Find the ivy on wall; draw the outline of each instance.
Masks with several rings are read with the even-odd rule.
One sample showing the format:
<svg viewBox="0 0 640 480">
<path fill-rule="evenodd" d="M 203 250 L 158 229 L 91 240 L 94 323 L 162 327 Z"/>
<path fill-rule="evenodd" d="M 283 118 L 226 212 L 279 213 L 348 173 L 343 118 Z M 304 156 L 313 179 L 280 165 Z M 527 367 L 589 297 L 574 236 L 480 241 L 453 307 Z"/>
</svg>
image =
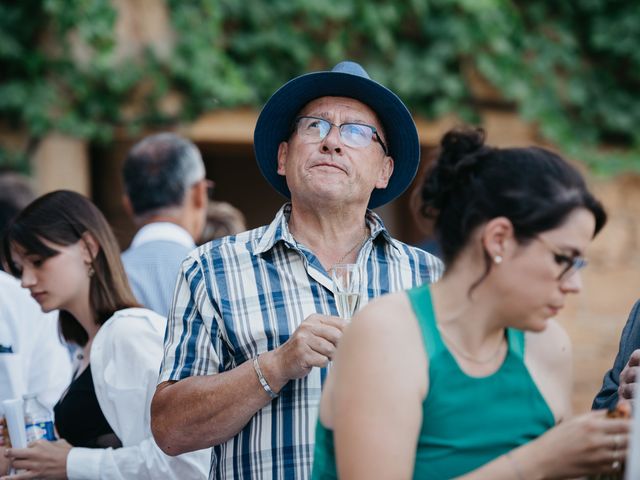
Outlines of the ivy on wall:
<svg viewBox="0 0 640 480">
<path fill-rule="evenodd" d="M 468 73 L 477 71 L 501 94 L 501 107 L 515 107 L 524 118 L 536 124 L 543 136 L 571 155 L 585 161 L 599 171 L 640 170 L 640 49 L 640 3 L 620 0 L 574 0 L 568 3 L 539 0 L 302 0 L 166 0 L 175 40 L 169 55 L 159 55 L 150 50 L 135 62 L 116 57 L 115 27 L 118 14 L 111 0 L 23 0 L 0 5 L 0 120 L 7 127 L 27 130 L 31 139 L 27 151 L 15 153 L 0 148 L 0 162 L 24 163 L 36 141 L 52 129 L 94 141 L 108 141 L 119 130 L 133 134 L 142 130 L 187 121 L 208 110 L 246 105 L 259 107 L 278 86 L 303 72 L 328 68 L 347 57 L 364 64 L 372 77 L 396 91 L 413 112 L 434 118 L 451 112 L 469 121 L 477 121 L 482 99 L 472 96 Z M 179 109 L 166 109 L 167 95 L 178 96 Z"/>
</svg>

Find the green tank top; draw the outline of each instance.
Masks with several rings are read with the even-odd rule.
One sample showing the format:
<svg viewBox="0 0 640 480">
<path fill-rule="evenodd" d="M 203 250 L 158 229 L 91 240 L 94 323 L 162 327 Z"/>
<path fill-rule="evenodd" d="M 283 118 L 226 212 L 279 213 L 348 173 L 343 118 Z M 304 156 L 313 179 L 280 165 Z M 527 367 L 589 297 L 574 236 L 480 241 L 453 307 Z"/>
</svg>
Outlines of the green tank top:
<svg viewBox="0 0 640 480">
<path fill-rule="evenodd" d="M 467 473 L 509 451 L 538 437 L 555 424 L 553 415 L 530 375 L 524 363 L 524 332 L 512 329 L 507 330 L 508 352 L 502 366 L 492 375 L 479 378 L 468 376 L 462 371 L 442 340 L 437 327 L 428 286 L 424 285 L 407 292 L 421 329 L 429 364 L 429 390 L 423 404 L 423 420 L 418 440 L 413 478 L 423 480 L 450 479 Z M 318 420 L 312 480 L 337 479 L 332 431 L 326 429 Z"/>
</svg>

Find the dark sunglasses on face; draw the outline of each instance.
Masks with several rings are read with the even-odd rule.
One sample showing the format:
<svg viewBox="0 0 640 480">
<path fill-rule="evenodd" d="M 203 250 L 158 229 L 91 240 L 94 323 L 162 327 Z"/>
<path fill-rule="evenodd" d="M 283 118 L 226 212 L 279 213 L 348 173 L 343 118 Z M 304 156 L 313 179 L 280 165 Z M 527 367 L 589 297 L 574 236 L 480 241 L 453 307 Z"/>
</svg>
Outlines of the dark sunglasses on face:
<svg viewBox="0 0 640 480">
<path fill-rule="evenodd" d="M 542 237 L 538 236 L 534 238 L 538 240 L 553 254 L 555 263 L 564 268 L 563 269 L 558 277 L 558 280 L 563 280 L 570 277 L 578 271 L 587 266 L 588 262 L 586 258 L 578 255 L 569 256 L 558 252 L 555 247 Z"/>
<path fill-rule="evenodd" d="M 301 138 L 310 143 L 314 143 L 322 141 L 329 133 L 332 127 L 338 128 L 339 133 L 341 140 L 345 145 L 356 148 L 368 147 L 374 137 L 380 145 L 386 155 L 388 155 L 388 149 L 380 137 L 376 128 L 370 125 L 357 123 L 345 123 L 338 125 L 332 123 L 325 119 L 311 116 L 301 116 L 296 119 L 295 124 L 296 132 Z"/>
</svg>

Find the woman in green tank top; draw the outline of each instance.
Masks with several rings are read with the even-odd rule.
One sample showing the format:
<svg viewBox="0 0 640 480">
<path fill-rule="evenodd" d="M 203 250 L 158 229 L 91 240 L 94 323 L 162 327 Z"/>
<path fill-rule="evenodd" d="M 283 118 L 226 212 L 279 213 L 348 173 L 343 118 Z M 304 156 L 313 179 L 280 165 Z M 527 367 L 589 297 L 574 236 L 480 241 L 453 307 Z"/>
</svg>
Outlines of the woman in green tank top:
<svg viewBox="0 0 640 480">
<path fill-rule="evenodd" d="M 620 470 L 628 442 L 628 420 L 606 419 L 602 411 L 570 418 L 571 360 L 569 337 L 553 318 L 563 306 L 567 296 L 581 290 L 580 268 L 587 264 L 582 256 L 595 234 L 603 227 L 607 217 L 600 203 L 589 193 L 580 174 L 559 156 L 540 148 L 500 149 L 485 146 L 482 130 L 450 131 L 441 142 L 442 149 L 435 167 L 422 186 L 423 212 L 435 219 L 435 229 L 447 269 L 439 283 L 382 297 L 359 312 L 343 336 L 323 394 L 316 437 L 313 479 L 446 479 L 451 478 L 486 479 L 572 478 L 593 473 L 613 473 Z"/>
</svg>

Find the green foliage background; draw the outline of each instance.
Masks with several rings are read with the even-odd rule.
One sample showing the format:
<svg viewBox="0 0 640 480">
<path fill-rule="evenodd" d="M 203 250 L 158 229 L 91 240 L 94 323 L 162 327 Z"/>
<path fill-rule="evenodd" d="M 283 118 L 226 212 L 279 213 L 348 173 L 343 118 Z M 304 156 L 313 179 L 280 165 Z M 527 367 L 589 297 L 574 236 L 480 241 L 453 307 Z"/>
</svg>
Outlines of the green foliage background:
<svg viewBox="0 0 640 480">
<path fill-rule="evenodd" d="M 572 156 L 583 160 L 602 173 L 640 169 L 640 3 L 621 0 L 573 0 L 565 3 L 540 0 L 245 0 L 166 0 L 176 40 L 170 56 L 160 57 L 150 50 L 135 62 L 116 58 L 114 26 L 118 15 L 110 0 L 23 0 L 0 4 L 0 121 L 13 128 L 27 128 L 33 145 L 49 131 L 54 130 L 100 142 L 108 141 L 118 128 L 133 134 L 143 129 L 189 120 L 208 110 L 246 105 L 259 107 L 273 91 L 289 79 L 307 71 L 325 69 L 346 58 L 359 60 L 374 78 L 397 92 L 413 112 L 432 118 L 452 112 L 469 121 L 476 121 L 480 103 L 469 92 L 469 71 L 478 71 L 504 96 L 505 106 L 514 105 L 525 119 L 536 123 L 544 137 Z M 12 152 L 0 147 L 0 163 L 25 165 L 29 152 Z M 169 91 L 180 94 L 179 114 L 167 114 L 160 106 Z M 72 37 L 82 42 L 91 54 L 84 62 L 72 61 Z"/>
</svg>

